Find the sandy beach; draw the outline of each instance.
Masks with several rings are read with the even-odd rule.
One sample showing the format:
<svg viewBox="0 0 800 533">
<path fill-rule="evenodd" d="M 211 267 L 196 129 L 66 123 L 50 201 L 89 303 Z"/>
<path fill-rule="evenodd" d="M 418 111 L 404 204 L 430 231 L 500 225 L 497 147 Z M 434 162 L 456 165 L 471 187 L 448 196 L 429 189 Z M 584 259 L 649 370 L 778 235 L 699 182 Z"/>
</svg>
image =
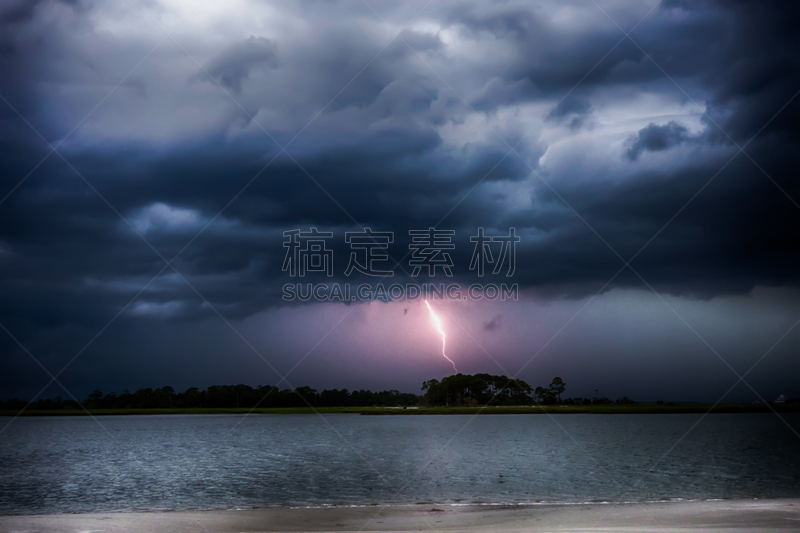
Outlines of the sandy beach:
<svg viewBox="0 0 800 533">
<path fill-rule="evenodd" d="M 291 509 L 259 509 L 216 511 L 43 515 L 0 517 L 0 531 L 33 533 L 126 531 L 163 532 L 205 531 L 212 533 L 234 532 L 325 531 L 518 531 L 591 532 L 596 531 L 655 532 L 692 531 L 759 532 L 800 531 L 800 499 L 777 499 L 772 500 L 670 502 L 666 503 L 505 506 L 468 506 L 460 507 L 436 506 Z"/>
</svg>

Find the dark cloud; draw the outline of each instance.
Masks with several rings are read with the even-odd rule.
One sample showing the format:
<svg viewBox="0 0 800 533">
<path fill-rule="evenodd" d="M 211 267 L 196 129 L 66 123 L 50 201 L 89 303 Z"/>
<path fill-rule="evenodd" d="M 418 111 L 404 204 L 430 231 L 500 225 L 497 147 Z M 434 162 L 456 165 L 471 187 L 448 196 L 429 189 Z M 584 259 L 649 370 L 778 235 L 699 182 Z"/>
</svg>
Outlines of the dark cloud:
<svg viewBox="0 0 800 533">
<path fill-rule="evenodd" d="M 568 122 L 570 129 L 575 130 L 579 129 L 584 123 L 587 117 L 591 112 L 591 105 L 589 101 L 582 98 L 569 96 L 560 101 L 550 113 L 548 118 L 552 119 L 559 123 Z"/>
<path fill-rule="evenodd" d="M 555 118 L 568 116 L 573 114 L 582 115 L 588 114 L 591 109 L 591 105 L 588 100 L 574 97 L 567 97 L 560 101 L 550 113 L 550 116 Z"/>
<path fill-rule="evenodd" d="M 659 126 L 653 123 L 642 129 L 638 133 L 635 137 L 631 137 L 628 142 L 628 147 L 624 154 L 627 159 L 635 162 L 643 151 L 663 151 L 690 140 L 690 136 L 687 129 L 683 126 L 673 121 L 662 126 Z"/>
<path fill-rule="evenodd" d="M 497 315 L 492 319 L 484 324 L 484 330 L 487 331 L 493 332 L 501 329 L 501 323 L 502 315 Z"/>
<path fill-rule="evenodd" d="M 263 65 L 275 69 L 279 64 L 278 56 L 274 45 L 270 40 L 260 37 L 251 36 L 246 40 L 237 44 L 222 53 L 210 62 L 205 69 L 208 74 L 225 86 L 233 90 L 237 93 L 241 93 L 242 82 L 249 77 L 252 70 Z M 196 74 L 194 80 L 206 81 L 206 72 Z"/>
</svg>

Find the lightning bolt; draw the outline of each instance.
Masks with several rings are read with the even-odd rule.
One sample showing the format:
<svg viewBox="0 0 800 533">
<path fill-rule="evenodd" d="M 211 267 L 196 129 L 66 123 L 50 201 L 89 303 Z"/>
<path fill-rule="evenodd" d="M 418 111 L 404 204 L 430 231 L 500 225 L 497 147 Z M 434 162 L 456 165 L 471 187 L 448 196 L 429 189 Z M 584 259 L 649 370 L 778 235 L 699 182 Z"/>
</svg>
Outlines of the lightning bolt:
<svg viewBox="0 0 800 533">
<path fill-rule="evenodd" d="M 442 338 L 442 355 L 452 364 L 455 371 L 458 372 L 455 364 L 453 360 L 448 357 L 445 352 L 446 342 L 446 335 L 440 320 L 433 310 L 431 306 L 427 300 L 424 301 L 431 315 L 432 321 L 435 327 L 440 334 Z"/>
</svg>

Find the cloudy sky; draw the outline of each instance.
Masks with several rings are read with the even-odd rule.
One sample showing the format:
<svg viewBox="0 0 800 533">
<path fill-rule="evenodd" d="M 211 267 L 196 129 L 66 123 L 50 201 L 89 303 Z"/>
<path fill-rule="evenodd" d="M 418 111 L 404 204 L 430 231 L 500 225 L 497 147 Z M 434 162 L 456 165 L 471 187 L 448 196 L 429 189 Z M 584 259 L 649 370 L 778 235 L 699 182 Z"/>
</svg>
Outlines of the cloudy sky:
<svg viewBox="0 0 800 533">
<path fill-rule="evenodd" d="M 304 282 L 363 282 L 365 278 L 344 275 L 350 252 L 343 235 L 366 228 L 393 232 L 394 282 L 408 282 L 409 229 L 454 229 L 453 277 L 433 280 L 466 285 L 479 280 L 469 268 L 477 227 L 498 236 L 515 227 L 519 238 L 514 276 L 482 279 L 519 284 L 519 301 L 450 301 L 437 304 L 448 338 L 448 351 L 462 372 L 516 375 L 537 386 L 560 374 L 570 395 L 630 396 L 642 400 L 717 400 L 733 386 L 725 401 L 799 395 L 800 315 L 800 188 L 796 181 L 800 110 L 800 6 L 788 2 L 583 0 L 542 2 L 175 0 L 8 0 L 0 7 L 0 325 L 0 397 L 68 396 L 49 374 L 80 398 L 90 390 L 245 383 L 324 388 L 393 388 L 418 393 L 420 382 L 452 373 L 423 302 L 307 303 L 282 301 L 282 285 L 294 281 L 283 271 L 285 230 L 333 231 L 334 277 L 308 275 Z"/>
</svg>

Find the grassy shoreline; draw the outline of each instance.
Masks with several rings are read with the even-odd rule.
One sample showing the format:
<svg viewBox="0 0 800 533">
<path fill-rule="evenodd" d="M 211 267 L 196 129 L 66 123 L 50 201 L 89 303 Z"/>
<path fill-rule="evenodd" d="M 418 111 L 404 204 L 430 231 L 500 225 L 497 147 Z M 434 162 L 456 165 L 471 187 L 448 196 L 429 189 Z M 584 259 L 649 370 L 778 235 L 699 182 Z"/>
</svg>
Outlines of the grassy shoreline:
<svg viewBox="0 0 800 533">
<path fill-rule="evenodd" d="M 671 414 L 704 413 L 712 408 L 712 404 L 689 404 L 667 405 L 642 404 L 636 405 L 557 406 L 490 406 L 485 408 L 473 407 L 392 408 L 388 407 L 319 407 L 315 410 L 307 407 L 283 408 L 214 408 L 98 409 L 88 411 L 94 416 L 127 415 L 203 414 L 223 414 L 240 415 L 249 413 L 256 414 L 313 414 L 317 412 L 324 414 L 394 415 L 461 415 L 484 414 Z M 800 404 L 778 404 L 770 406 L 762 404 L 720 404 L 713 407 L 713 413 L 771 413 L 773 408 L 780 413 L 800 412 Z M 28 410 L 21 412 L 14 410 L 0 410 L 0 416 L 89 416 L 85 410 Z"/>
</svg>

